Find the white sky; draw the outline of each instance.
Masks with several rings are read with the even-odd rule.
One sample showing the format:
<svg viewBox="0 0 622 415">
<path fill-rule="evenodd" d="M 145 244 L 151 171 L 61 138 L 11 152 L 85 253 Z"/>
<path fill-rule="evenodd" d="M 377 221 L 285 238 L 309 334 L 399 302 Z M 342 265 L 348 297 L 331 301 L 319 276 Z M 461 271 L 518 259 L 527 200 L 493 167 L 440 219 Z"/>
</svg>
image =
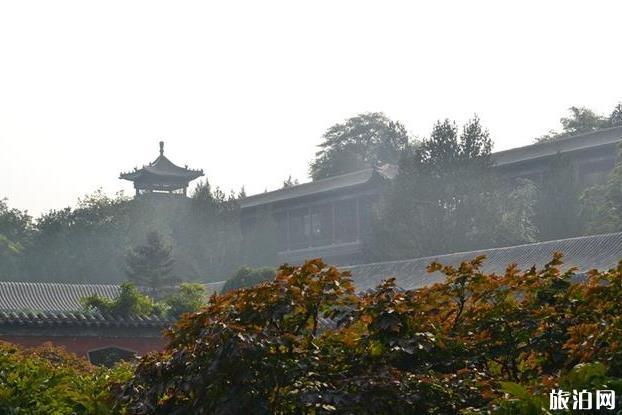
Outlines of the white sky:
<svg viewBox="0 0 622 415">
<path fill-rule="evenodd" d="M 558 120 L 570 105 L 582 105 L 607 113 L 622 99 L 622 1 L 569 1 L 437 1 L 433 2 L 345 1 L 228 1 L 212 2 L 168 1 L 1 1 L 0 6 L 0 197 L 9 197 L 9 204 L 36 213 L 75 204 L 77 198 L 100 187 L 110 193 L 123 189 L 132 195 L 131 183 L 118 180 L 118 173 L 154 160 L 160 139 L 166 140 L 166 154 L 174 163 L 204 169 L 211 183 L 227 190 L 245 186 L 249 195 L 278 187 L 289 174 L 306 182 L 308 165 L 323 132 L 331 125 L 363 111 L 381 111 L 405 124 L 414 135 L 428 135 L 436 119 L 448 117 L 462 122 L 477 112 L 494 137 L 497 150 L 529 144 L 533 138 L 559 126 Z"/>
</svg>

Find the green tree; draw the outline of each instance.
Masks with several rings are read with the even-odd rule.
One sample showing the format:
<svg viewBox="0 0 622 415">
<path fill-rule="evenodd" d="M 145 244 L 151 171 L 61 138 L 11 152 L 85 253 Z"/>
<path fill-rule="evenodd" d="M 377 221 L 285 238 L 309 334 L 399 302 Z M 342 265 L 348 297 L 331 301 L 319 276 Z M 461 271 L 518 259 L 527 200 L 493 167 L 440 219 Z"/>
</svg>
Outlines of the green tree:
<svg viewBox="0 0 622 415">
<path fill-rule="evenodd" d="M 253 286 L 265 281 L 269 281 L 275 278 L 275 269 L 270 267 L 255 268 L 243 267 L 232 277 L 227 280 L 222 290 L 224 292 L 240 288 L 244 288 Z"/>
<path fill-rule="evenodd" d="M 562 126 L 562 132 L 551 130 L 549 133 L 535 139 L 536 142 L 544 142 L 574 135 L 596 131 L 600 129 L 616 126 L 622 124 L 622 104 L 618 104 L 609 116 L 605 116 L 596 113 L 590 109 L 585 107 L 580 107 L 572 106 L 568 110 L 570 114 L 568 117 L 563 117 L 559 120 Z"/>
<path fill-rule="evenodd" d="M 614 167 L 608 175 L 605 183 L 592 186 L 586 189 L 581 196 L 581 217 L 585 224 L 586 230 L 589 234 L 615 232 L 622 230 L 622 145 L 618 147 L 618 156 Z"/>
<path fill-rule="evenodd" d="M 23 278 L 24 269 L 23 264 L 23 251 L 30 246 L 32 235 L 32 219 L 27 212 L 12 208 L 8 206 L 6 199 L 0 199 L 0 278 L 7 280 Z"/>
<path fill-rule="evenodd" d="M 121 284 L 119 294 L 117 298 L 111 299 L 94 294 L 85 298 L 81 299 L 82 306 L 88 310 L 96 310 L 102 313 L 123 316 L 141 316 L 162 315 L 165 309 L 163 305 L 156 302 L 150 297 L 140 292 L 133 283 L 126 282 Z"/>
<path fill-rule="evenodd" d="M 610 115 L 609 118 L 610 123 L 612 127 L 618 126 L 622 126 L 622 103 L 618 103 Z"/>
<path fill-rule="evenodd" d="M 99 190 L 80 199 L 76 208 L 67 208 L 49 211 L 38 218 L 35 223 L 31 246 L 24 250 L 25 273 L 31 278 L 42 281 L 59 281 L 74 282 L 97 281 L 118 282 L 122 280 L 124 252 L 128 244 L 129 213 L 133 203 L 121 193 L 111 198 Z"/>
<path fill-rule="evenodd" d="M 129 250 L 126 257 L 127 269 L 126 273 L 129 280 L 141 286 L 149 288 L 152 294 L 158 294 L 164 286 L 171 285 L 174 281 L 171 274 L 173 265 L 172 252 L 172 247 L 164 243 L 160 234 L 153 231 L 146 234 L 146 244 L 144 245 L 135 247 Z"/>
<path fill-rule="evenodd" d="M 289 188 L 295 186 L 299 184 L 299 183 L 298 179 L 292 179 L 292 177 L 290 174 L 287 179 L 283 181 L 282 188 L 283 189 Z"/>
<path fill-rule="evenodd" d="M 310 165 L 310 174 L 313 180 L 317 180 L 368 168 L 381 164 L 390 163 L 394 164 L 398 162 L 401 152 L 409 147 L 409 136 L 404 126 L 398 122 L 394 122 L 381 113 L 364 113 L 351 118 L 341 124 L 337 124 L 329 128 L 322 137 L 322 142 L 319 146 L 320 150 L 316 153 L 315 158 Z"/>
<path fill-rule="evenodd" d="M 206 291 L 204 286 L 200 284 L 182 283 L 179 287 L 177 291 L 171 294 L 164 299 L 164 303 L 167 308 L 167 314 L 174 318 L 178 318 L 185 313 L 189 313 L 197 311 L 206 303 Z"/>
<path fill-rule="evenodd" d="M 538 229 L 538 240 L 551 240 L 580 235 L 583 231 L 583 226 L 580 216 L 580 185 L 577 180 L 577 173 L 572 159 L 560 153 L 552 159 L 547 170 L 543 173 L 541 183 L 539 184 L 538 201 L 536 206 L 535 223 Z"/>
<path fill-rule="evenodd" d="M 476 116 L 463 127 L 461 134 L 456 124 L 448 120 L 436 123 L 429 139 L 424 140 L 419 147 L 405 154 L 400 163 L 399 171 L 374 226 L 374 232 L 368 251 L 377 254 L 376 259 L 397 259 L 460 251 L 499 245 L 511 242 L 528 242 L 533 232 L 529 217 L 529 208 L 518 203 L 529 203 L 524 196 L 531 196 L 533 192 L 526 191 L 507 197 L 510 190 L 503 189 L 499 180 L 494 176 L 490 156 L 492 140 Z M 510 223 L 523 226 L 511 232 L 507 232 Z"/>
</svg>

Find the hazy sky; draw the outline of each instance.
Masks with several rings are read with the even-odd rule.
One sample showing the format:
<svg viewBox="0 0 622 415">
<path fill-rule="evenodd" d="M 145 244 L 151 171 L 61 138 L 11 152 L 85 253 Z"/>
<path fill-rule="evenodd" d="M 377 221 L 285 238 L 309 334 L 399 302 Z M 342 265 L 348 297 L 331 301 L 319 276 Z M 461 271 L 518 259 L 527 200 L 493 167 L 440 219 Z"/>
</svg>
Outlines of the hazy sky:
<svg viewBox="0 0 622 415">
<path fill-rule="evenodd" d="M 245 186 L 248 195 L 276 188 L 289 174 L 306 182 L 308 165 L 323 132 L 333 124 L 361 112 L 380 111 L 404 123 L 415 136 L 428 135 L 435 120 L 447 117 L 463 122 L 477 112 L 492 134 L 498 150 L 529 144 L 533 137 L 558 127 L 558 120 L 570 105 L 584 105 L 608 113 L 622 97 L 622 1 L 493 1 L 375 2 L 359 1 L 200 1 L 45 1 L 1 1 L 0 6 L 0 197 L 9 197 L 9 204 L 36 213 L 75 204 L 77 198 L 100 187 L 110 193 L 123 189 L 132 194 L 131 183 L 118 180 L 118 173 L 146 163 L 157 157 L 159 139 L 166 141 L 166 155 L 178 164 L 204 169 L 211 183 L 227 190 Z"/>
</svg>

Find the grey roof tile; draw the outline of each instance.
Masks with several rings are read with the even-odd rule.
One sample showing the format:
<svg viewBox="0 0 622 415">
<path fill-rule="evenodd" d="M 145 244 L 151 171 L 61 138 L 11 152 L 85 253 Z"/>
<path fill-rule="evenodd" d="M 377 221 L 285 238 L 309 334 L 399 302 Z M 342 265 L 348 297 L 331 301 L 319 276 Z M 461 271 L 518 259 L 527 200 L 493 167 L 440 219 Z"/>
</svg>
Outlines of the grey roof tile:
<svg viewBox="0 0 622 415">
<path fill-rule="evenodd" d="M 424 286 L 444 281 L 444 275 L 439 272 L 429 273 L 425 270 L 429 264 L 435 261 L 445 265 L 458 265 L 464 261 L 470 260 L 480 255 L 486 255 L 482 270 L 487 273 L 503 273 L 509 264 L 516 263 L 520 269 L 527 269 L 533 266 L 542 267 L 552 259 L 553 252 L 561 252 L 564 256 L 564 268 L 577 267 L 579 272 L 583 272 L 593 269 L 609 269 L 615 267 L 622 258 L 622 232 L 615 233 L 580 237 L 500 248 L 488 249 L 419 258 L 407 260 L 357 265 L 341 268 L 351 272 L 355 286 L 362 291 L 376 287 L 381 281 L 391 277 L 395 277 L 399 286 L 405 289 L 414 289 Z"/>
<path fill-rule="evenodd" d="M 385 165 L 375 168 L 371 168 L 345 174 L 302 184 L 286 188 L 247 197 L 240 202 L 242 208 L 247 208 L 306 196 L 330 191 L 342 189 L 367 183 L 375 176 L 383 178 L 393 178 L 397 173 L 397 167 L 392 165 Z"/>
<path fill-rule="evenodd" d="M 117 285 L 16 282 L 0 282 L 0 324 L 13 324 L 31 326 L 63 326 L 67 325 L 78 326 L 123 327 L 163 327 L 172 323 L 169 319 L 157 316 L 138 317 L 104 314 L 94 311 L 87 311 L 83 309 L 79 299 L 95 294 L 111 299 L 118 297 L 121 288 Z"/>
</svg>

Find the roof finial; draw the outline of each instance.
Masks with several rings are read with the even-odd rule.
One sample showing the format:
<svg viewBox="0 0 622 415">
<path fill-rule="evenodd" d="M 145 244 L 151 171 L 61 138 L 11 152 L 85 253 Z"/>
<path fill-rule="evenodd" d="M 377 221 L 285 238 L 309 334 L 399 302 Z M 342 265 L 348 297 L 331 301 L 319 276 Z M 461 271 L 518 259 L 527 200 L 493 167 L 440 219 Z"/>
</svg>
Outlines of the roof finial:
<svg viewBox="0 0 622 415">
<path fill-rule="evenodd" d="M 163 156 L 164 150 L 164 141 L 160 141 L 159 143 L 160 149 L 160 156 Z"/>
</svg>

